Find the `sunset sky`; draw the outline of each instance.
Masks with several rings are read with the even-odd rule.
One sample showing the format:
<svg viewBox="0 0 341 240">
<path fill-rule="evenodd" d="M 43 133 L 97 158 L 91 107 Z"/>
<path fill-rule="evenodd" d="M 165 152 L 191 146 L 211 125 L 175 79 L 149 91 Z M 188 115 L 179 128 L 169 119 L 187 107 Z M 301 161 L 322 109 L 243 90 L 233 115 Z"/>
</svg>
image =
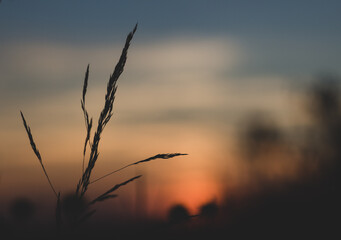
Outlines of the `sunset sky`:
<svg viewBox="0 0 341 240">
<path fill-rule="evenodd" d="M 82 149 L 86 131 L 80 105 L 81 92 L 86 66 L 90 63 L 90 74 L 86 107 L 96 123 L 103 104 L 107 81 L 119 57 L 126 36 L 138 21 L 138 28 L 131 45 L 125 70 L 119 80 L 113 118 L 104 131 L 100 146 L 100 155 L 93 177 L 98 177 L 127 164 L 161 153 L 182 152 L 190 155 L 167 160 L 160 160 L 125 170 L 93 185 L 89 191 L 90 197 L 101 193 L 113 185 L 139 174 L 144 174 L 143 179 L 120 191 L 123 200 L 115 200 L 103 206 L 118 205 L 134 214 L 140 206 L 134 202 L 141 197 L 146 204 L 147 214 L 163 217 L 171 204 L 182 203 L 194 214 L 200 205 L 212 200 L 220 201 L 229 190 L 237 189 L 250 180 L 245 174 L 245 165 L 238 155 L 238 135 L 244 122 L 254 114 L 261 113 L 276 121 L 283 127 L 289 128 L 304 123 L 300 91 L 316 74 L 325 73 L 339 74 L 341 59 L 340 1 L 305 0 L 299 1 L 203 1 L 155 1 L 106 1 L 84 0 L 80 1 L 2 0 L 0 4 L 0 114 L 0 211 L 6 212 L 6 204 L 15 197 L 26 196 L 36 202 L 54 197 L 29 144 L 20 116 L 20 109 L 24 113 L 52 181 L 61 193 L 74 190 L 81 173 Z M 294 175 L 293 166 L 271 164 L 261 168 L 263 175 L 280 177 Z M 140 188 L 144 191 L 140 196 L 136 188 Z M 135 205 L 133 210 L 125 205 Z"/>
</svg>

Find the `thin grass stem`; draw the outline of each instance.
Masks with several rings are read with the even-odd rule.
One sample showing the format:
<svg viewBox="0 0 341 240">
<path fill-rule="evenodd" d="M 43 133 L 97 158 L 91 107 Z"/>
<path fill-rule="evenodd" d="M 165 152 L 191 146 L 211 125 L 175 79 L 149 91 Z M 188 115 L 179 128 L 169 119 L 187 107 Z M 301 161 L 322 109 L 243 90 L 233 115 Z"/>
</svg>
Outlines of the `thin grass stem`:
<svg viewBox="0 0 341 240">
<path fill-rule="evenodd" d="M 22 112 L 20 111 L 21 116 L 23 121 L 24 126 L 28 136 L 30 143 L 32 149 L 37 157 L 45 175 L 51 188 L 53 191 L 57 199 L 58 199 L 58 195 L 48 175 L 43 163 L 41 155 L 38 149 L 37 148 L 32 135 L 30 127 L 27 124 L 24 116 Z"/>
<path fill-rule="evenodd" d="M 123 167 L 109 173 L 101 177 L 94 180 L 89 183 L 90 184 L 94 183 L 100 180 L 113 174 L 131 166 L 146 162 L 147 162 L 158 159 L 167 159 L 172 158 L 178 156 L 184 155 L 188 155 L 189 154 L 177 153 L 172 153 L 170 154 L 158 154 L 152 157 L 142 160 L 129 164 Z"/>
</svg>

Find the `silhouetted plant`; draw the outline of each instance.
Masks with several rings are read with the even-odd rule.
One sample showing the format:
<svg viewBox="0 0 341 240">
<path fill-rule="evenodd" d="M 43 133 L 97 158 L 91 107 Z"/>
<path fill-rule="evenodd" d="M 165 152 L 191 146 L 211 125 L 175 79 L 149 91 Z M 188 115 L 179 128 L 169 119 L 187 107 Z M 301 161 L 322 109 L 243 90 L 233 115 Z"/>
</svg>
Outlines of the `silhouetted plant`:
<svg viewBox="0 0 341 240">
<path fill-rule="evenodd" d="M 57 198 L 56 217 L 57 229 L 60 229 L 63 222 L 62 219 L 62 211 L 72 223 L 75 226 L 89 217 L 94 213 L 94 210 L 87 210 L 90 206 L 98 202 L 116 197 L 118 195 L 112 193 L 122 186 L 123 186 L 137 179 L 142 176 L 136 176 L 116 185 L 97 197 L 93 200 L 89 202 L 85 201 L 84 196 L 88 189 L 89 185 L 102 179 L 112 174 L 131 166 L 147 162 L 158 159 L 167 159 L 186 154 L 179 153 L 159 154 L 127 165 L 109 173 L 95 180 L 91 181 L 91 175 L 99 156 L 99 152 L 98 150 L 102 132 L 107 124 L 110 120 L 113 114 L 113 107 L 115 99 L 115 94 L 117 90 L 117 82 L 124 69 L 125 64 L 127 59 L 127 55 L 130 43 L 137 29 L 137 23 L 132 32 L 128 34 L 126 41 L 119 60 L 107 84 L 107 91 L 105 95 L 105 99 L 104 106 L 100 114 L 96 130 L 91 141 L 91 132 L 93 124 L 92 118 L 90 118 L 85 106 L 87 89 L 89 76 L 89 65 L 87 66 L 83 86 L 81 105 L 84 117 L 86 129 L 86 136 L 83 150 L 82 175 L 77 185 L 75 193 L 70 195 L 66 195 L 61 202 L 60 193 L 57 193 L 48 175 L 40 153 L 35 143 L 29 126 L 28 125 L 22 112 L 21 113 L 22 120 L 30 142 L 31 147 L 39 161 L 40 164 L 52 190 Z M 85 161 L 88 147 L 90 149 L 88 160 Z"/>
</svg>

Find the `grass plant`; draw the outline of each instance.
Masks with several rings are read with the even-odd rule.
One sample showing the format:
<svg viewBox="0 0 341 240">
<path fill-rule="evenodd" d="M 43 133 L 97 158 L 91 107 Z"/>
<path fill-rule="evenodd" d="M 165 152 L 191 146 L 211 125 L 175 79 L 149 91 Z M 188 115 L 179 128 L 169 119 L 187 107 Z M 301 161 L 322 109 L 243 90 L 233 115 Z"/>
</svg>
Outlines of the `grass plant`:
<svg viewBox="0 0 341 240">
<path fill-rule="evenodd" d="M 88 189 L 89 185 L 113 174 L 131 166 L 147 162 L 158 159 L 167 159 L 188 154 L 178 153 L 172 153 L 160 154 L 129 164 L 114 171 L 110 172 L 95 180 L 91 180 L 92 173 L 98 160 L 99 154 L 99 147 L 101 138 L 101 134 L 113 115 L 113 109 L 115 98 L 115 94 L 117 90 L 117 82 L 123 71 L 127 60 L 127 55 L 130 44 L 137 29 L 137 23 L 133 29 L 128 35 L 126 39 L 125 44 L 118 62 L 113 72 L 110 76 L 107 86 L 107 90 L 105 96 L 104 106 L 98 118 L 96 130 L 91 139 L 91 135 L 93 124 L 93 120 L 90 116 L 86 108 L 86 98 L 89 76 L 89 65 L 87 66 L 84 79 L 81 102 L 81 106 L 84 117 L 86 131 L 86 135 L 84 143 L 82 163 L 82 175 L 76 187 L 75 193 L 72 197 L 71 209 L 82 209 L 79 211 L 77 210 L 73 219 L 73 225 L 76 226 L 94 214 L 95 210 L 89 210 L 89 207 L 96 203 L 117 197 L 117 195 L 112 193 L 121 187 L 141 177 L 141 175 L 133 177 L 121 183 L 115 185 L 111 188 L 88 203 L 83 207 L 80 208 L 81 203 L 84 201 L 84 197 Z M 46 170 L 40 153 L 33 138 L 30 128 L 23 114 L 20 110 L 21 117 L 33 151 L 38 159 L 41 166 L 50 186 L 57 200 L 56 209 L 56 219 L 57 231 L 60 232 L 63 222 L 61 194 L 57 192 Z M 87 150 L 89 149 L 88 158 L 87 155 Z"/>
</svg>

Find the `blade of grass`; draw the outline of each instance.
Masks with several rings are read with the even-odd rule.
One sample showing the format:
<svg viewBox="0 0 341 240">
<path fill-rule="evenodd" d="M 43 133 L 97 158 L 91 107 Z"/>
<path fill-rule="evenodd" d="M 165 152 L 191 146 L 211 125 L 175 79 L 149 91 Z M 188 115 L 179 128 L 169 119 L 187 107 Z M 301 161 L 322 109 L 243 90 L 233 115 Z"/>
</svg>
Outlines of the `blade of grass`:
<svg viewBox="0 0 341 240">
<path fill-rule="evenodd" d="M 92 125 L 92 117 L 89 121 L 89 116 L 87 111 L 85 107 L 85 98 L 87 90 L 89 73 L 89 66 L 88 64 L 86 71 L 84 80 L 82 96 L 81 103 L 81 107 L 83 112 L 85 123 L 87 133 L 84 145 L 83 153 L 82 170 L 82 174 L 84 174 L 84 165 L 86 152 L 87 144 L 88 144 L 88 142 L 91 149 L 90 136 Z"/>
<path fill-rule="evenodd" d="M 101 177 L 96 179 L 89 183 L 90 184 L 94 183 L 117 172 L 118 172 L 128 167 L 142 163 L 143 163 L 158 159 L 167 159 L 172 158 L 178 156 L 184 155 L 188 155 L 189 154 L 177 153 L 169 153 L 167 154 L 158 154 L 152 157 L 142 160 L 129 164 L 121 168 L 111 172 Z"/>
<path fill-rule="evenodd" d="M 39 151 L 37 148 L 32 136 L 30 128 L 27 124 L 23 114 L 20 110 L 20 112 L 23 122 L 24 126 L 28 136 L 30 143 L 32 149 L 37 157 L 45 175 L 48 181 L 50 186 L 54 193 L 57 199 L 58 199 L 58 195 L 49 177 L 45 168 Z"/>
<path fill-rule="evenodd" d="M 141 177 L 143 175 L 139 175 L 119 184 L 117 184 L 113 187 L 89 203 L 89 205 L 91 205 L 99 201 L 102 201 L 107 199 L 116 197 L 118 195 L 112 195 L 111 193 L 115 191 L 122 186 L 123 186 Z"/>
</svg>

